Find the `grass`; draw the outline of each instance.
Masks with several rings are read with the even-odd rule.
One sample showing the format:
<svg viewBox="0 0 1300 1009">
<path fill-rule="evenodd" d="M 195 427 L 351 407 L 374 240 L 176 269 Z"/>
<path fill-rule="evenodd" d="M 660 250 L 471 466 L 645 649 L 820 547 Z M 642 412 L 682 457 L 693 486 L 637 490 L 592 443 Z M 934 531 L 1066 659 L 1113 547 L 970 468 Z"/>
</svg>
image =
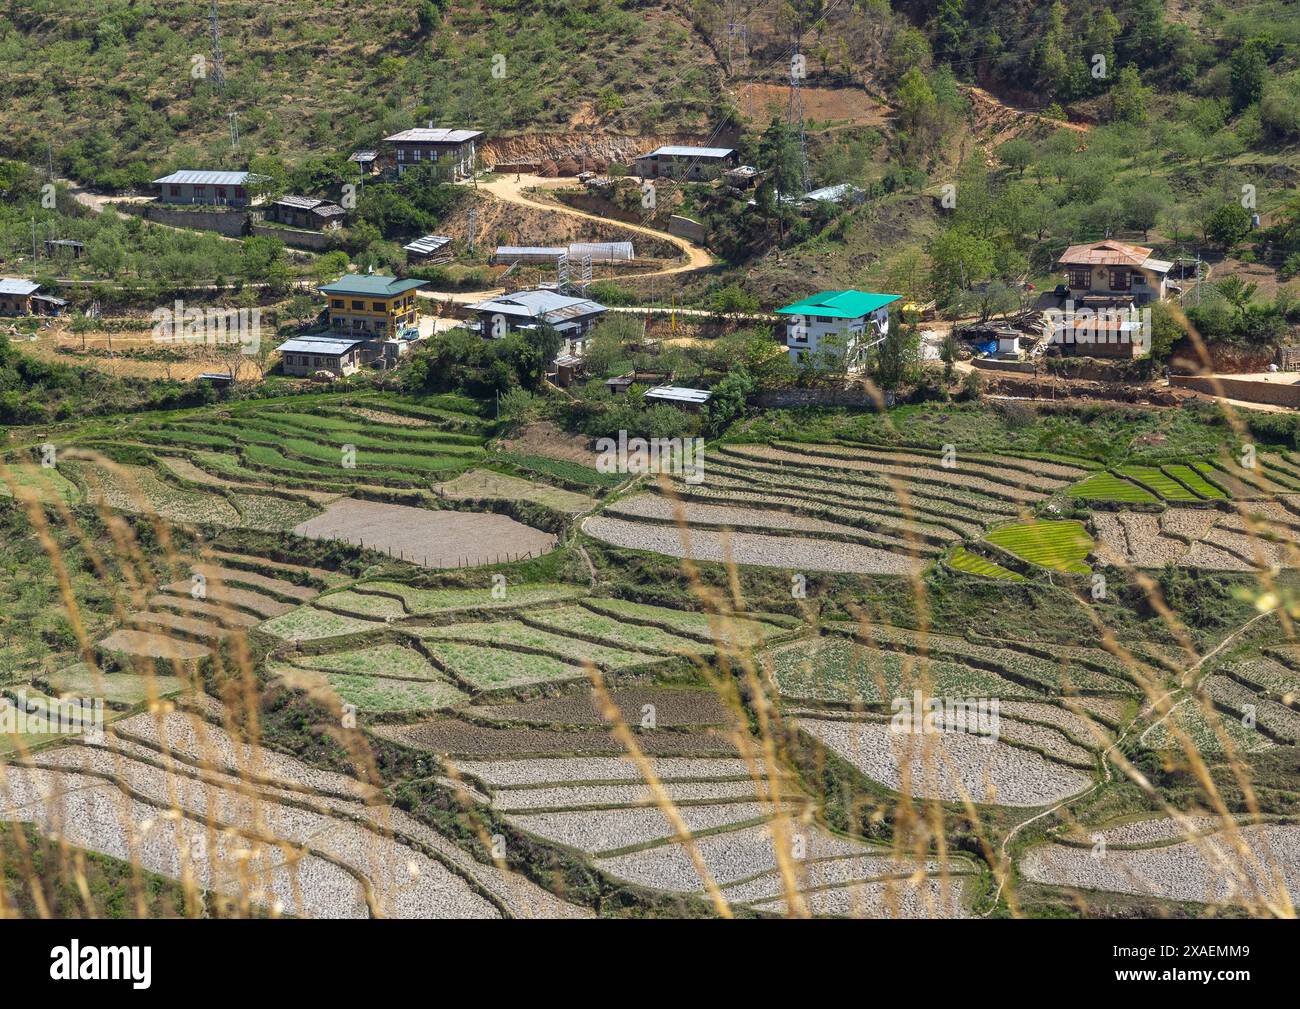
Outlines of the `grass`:
<svg viewBox="0 0 1300 1009">
<path fill-rule="evenodd" d="M 638 603 L 622 599 L 591 598 L 583 602 L 586 607 L 617 617 L 644 621 L 663 626 L 667 629 L 709 641 L 722 640 L 740 644 L 756 645 L 771 637 L 785 632 L 786 628 L 759 619 L 744 617 L 725 618 L 704 613 Z"/>
<path fill-rule="evenodd" d="M 1000 565 L 971 552 L 962 547 L 957 547 L 947 559 L 948 566 L 957 571 L 988 578 L 1015 581 L 1024 581 L 1023 576 Z"/>
<path fill-rule="evenodd" d="M 984 536 L 987 541 L 1006 550 L 1019 558 L 1040 566 L 1072 574 L 1088 574 L 1091 570 L 1085 560 L 1095 544 L 1081 522 L 1069 520 L 1020 523 L 992 530 Z"/>
<path fill-rule="evenodd" d="M 1148 491 L 1128 480 L 1109 472 L 1102 472 L 1090 476 L 1068 488 L 1066 492 L 1069 496 L 1082 499 L 1126 503 L 1158 504 L 1158 498 Z"/>
</svg>

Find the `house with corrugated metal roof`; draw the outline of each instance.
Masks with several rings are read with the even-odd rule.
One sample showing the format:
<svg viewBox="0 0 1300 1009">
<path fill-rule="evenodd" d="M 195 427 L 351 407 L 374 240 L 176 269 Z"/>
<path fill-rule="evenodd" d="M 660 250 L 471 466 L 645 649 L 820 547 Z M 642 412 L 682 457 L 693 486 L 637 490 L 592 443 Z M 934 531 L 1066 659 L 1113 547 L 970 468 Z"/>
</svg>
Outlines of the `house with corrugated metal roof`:
<svg viewBox="0 0 1300 1009">
<path fill-rule="evenodd" d="M 368 340 L 364 337 L 347 337 L 330 334 L 315 334 L 290 339 L 277 348 L 281 356 L 281 369 L 284 374 L 294 376 L 310 376 L 319 371 L 325 371 L 340 377 L 355 373 L 363 365 L 363 346 Z"/>
<path fill-rule="evenodd" d="M 430 235 L 425 235 L 403 246 L 411 261 L 423 263 L 444 263 L 451 261 L 451 240 L 450 236 Z"/>
<path fill-rule="evenodd" d="M 845 357 L 847 370 L 854 372 L 865 370 L 868 350 L 883 341 L 889 326 L 889 306 L 900 299 L 900 295 L 844 290 L 832 290 L 821 292 L 776 310 L 777 314 L 787 316 L 785 340 L 792 363 L 816 361 L 819 355 L 830 353 Z"/>
<path fill-rule="evenodd" d="M 738 167 L 738 154 L 734 149 L 705 147 L 666 145 L 637 157 L 634 161 L 635 172 L 642 178 L 666 178 L 696 180 L 714 178 L 731 169 Z"/>
<path fill-rule="evenodd" d="M 330 201 L 294 195 L 284 195 L 273 201 L 267 208 L 266 218 L 291 227 L 321 231 L 335 229 L 341 227 L 346 213 L 342 207 Z"/>
<path fill-rule="evenodd" d="M 592 326 L 608 309 L 591 299 L 567 296 L 549 289 L 532 289 L 501 295 L 466 307 L 477 317 L 471 328 L 488 338 L 501 338 L 514 331 L 533 331 L 543 325 L 549 325 L 563 337 L 564 343 L 556 357 L 582 357 L 585 352 L 587 337 Z"/>
<path fill-rule="evenodd" d="M 1143 304 L 1167 297 L 1167 279 L 1173 263 L 1153 258 L 1151 248 L 1106 239 L 1102 241 L 1071 246 L 1064 251 L 1058 261 L 1058 267 L 1065 271 L 1069 298 L 1079 306 L 1100 307 L 1127 304 Z"/>
<path fill-rule="evenodd" d="M 243 171 L 180 170 L 167 176 L 154 180 L 152 184 L 156 189 L 158 201 L 163 203 L 242 207 L 257 205 L 264 201 L 264 195 L 253 191 L 258 183 L 267 181 L 266 177 Z"/>
<path fill-rule="evenodd" d="M 33 315 L 32 298 L 40 288 L 40 284 L 23 278 L 0 278 L 0 314 L 11 315 Z"/>
<path fill-rule="evenodd" d="M 405 130 L 384 138 L 384 144 L 391 153 L 392 161 L 399 176 L 412 167 L 423 164 L 433 164 L 448 181 L 458 181 L 472 176 L 475 169 L 477 140 L 484 134 L 477 130 L 436 128 L 430 127 Z"/>
</svg>

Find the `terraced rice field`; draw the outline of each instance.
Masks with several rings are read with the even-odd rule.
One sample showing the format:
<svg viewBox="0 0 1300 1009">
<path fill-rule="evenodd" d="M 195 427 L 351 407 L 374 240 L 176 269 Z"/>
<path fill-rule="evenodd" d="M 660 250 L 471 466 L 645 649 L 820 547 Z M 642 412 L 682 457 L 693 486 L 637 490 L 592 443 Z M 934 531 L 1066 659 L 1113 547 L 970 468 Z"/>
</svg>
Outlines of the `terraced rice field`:
<svg viewBox="0 0 1300 1009">
<path fill-rule="evenodd" d="M 436 485 L 434 490 L 442 498 L 452 500 L 487 500 L 530 501 L 570 515 L 586 512 L 597 503 L 593 497 L 490 470 L 474 469 L 460 475 L 453 480 Z"/>
<path fill-rule="evenodd" d="M 1025 577 L 994 562 L 969 551 L 964 547 L 958 547 L 948 557 L 946 563 L 953 569 L 964 573 L 997 580 L 1016 581 L 1023 581 Z"/>
<path fill-rule="evenodd" d="M 351 587 L 354 595 L 373 595 L 381 597 L 393 597 L 404 609 L 405 614 L 415 616 L 471 611 L 518 608 L 578 598 L 585 594 L 586 588 L 558 583 L 529 583 L 513 584 L 509 581 L 494 594 L 493 586 L 480 589 L 426 589 L 392 581 L 378 580 L 358 583 Z"/>
<path fill-rule="evenodd" d="M 834 634 L 782 646 L 760 655 L 760 661 L 782 696 L 794 701 L 879 705 L 888 704 L 893 698 L 905 696 L 925 682 L 933 693 L 943 696 L 1035 697 L 1037 692 L 984 669 L 938 659 L 924 659 L 912 654 L 874 649 Z"/>
<path fill-rule="evenodd" d="M 1098 536 L 1099 554 L 1108 563 L 1150 568 L 1169 564 L 1213 570 L 1252 571 L 1273 566 L 1294 567 L 1300 563 L 1294 544 L 1299 517 L 1275 502 L 1252 503 L 1246 506 L 1250 524 L 1238 513 L 1211 509 L 1169 507 L 1160 513 L 1096 512 L 1092 520 Z"/>
<path fill-rule="evenodd" d="M 610 598 L 587 598 L 582 605 L 593 611 L 615 617 L 628 624 L 646 624 L 706 642 L 724 642 L 734 646 L 754 647 L 790 631 L 790 618 L 764 614 L 727 616 L 680 610 Z"/>
<path fill-rule="evenodd" d="M 321 514 L 293 528 L 294 534 L 313 539 L 338 540 L 385 553 L 424 567 L 438 568 L 502 563 L 529 556 L 538 557 L 555 547 L 556 537 L 499 514 L 426 509 L 348 497 L 334 502 Z"/>
<path fill-rule="evenodd" d="M 252 895 L 252 911 L 315 917 L 577 917 L 586 914 L 518 876 L 476 862 L 450 842 L 399 809 L 362 800 L 373 796 L 355 780 L 313 769 L 293 758 L 236 740 L 197 714 L 175 712 L 165 715 L 142 714 L 116 724 L 101 745 L 66 746 L 8 766 L 1 819 L 32 823 L 57 831 L 70 844 L 139 863 L 143 868 L 175 879 L 190 873 L 198 886 L 236 903 Z"/>
<path fill-rule="evenodd" d="M 1119 848 L 1109 845 L 1103 858 L 1094 857 L 1091 847 L 1053 843 L 1033 848 L 1020 860 L 1020 874 L 1035 882 L 1081 890 L 1114 892 L 1209 904 L 1275 908 L 1300 901 L 1300 827 L 1289 825 L 1255 825 L 1220 831 L 1192 840 L 1180 840 L 1143 848 Z"/>
<path fill-rule="evenodd" d="M 664 656 L 608 644 L 600 644 L 545 630 L 512 620 L 503 620 L 484 623 L 458 624 L 445 627 L 420 628 L 418 632 L 425 642 L 448 641 L 491 646 L 496 649 L 512 649 L 523 653 L 550 656 L 572 663 L 590 662 L 602 669 L 613 671 L 629 667 L 640 667 L 664 660 Z"/>
<path fill-rule="evenodd" d="M 1092 570 L 1085 561 L 1093 547 L 1093 540 L 1082 523 L 1073 521 L 1036 521 L 1000 527 L 986 534 L 985 540 L 1028 562 L 1051 569 L 1074 574 L 1088 574 Z"/>
<path fill-rule="evenodd" d="M 888 721 L 826 719 L 800 716 L 798 726 L 871 779 L 896 792 L 905 792 L 915 797 L 956 802 L 968 799 L 978 804 L 1029 807 L 1046 806 L 1086 790 L 1093 782 L 1089 773 L 1021 746 L 1013 746 L 999 738 L 995 742 L 968 732 L 938 732 L 928 735 L 894 732 Z"/>
<path fill-rule="evenodd" d="M 708 736 L 680 731 L 695 726 L 701 728 L 727 715 L 710 692 L 628 688 L 613 695 L 629 722 L 650 703 L 677 732 L 640 732 L 638 739 L 646 753 L 658 753 L 660 739 L 677 748 L 678 756 L 650 756 L 654 776 L 686 825 L 712 882 L 722 888 L 725 901 L 782 914 L 779 903 L 791 896 L 815 913 L 852 914 L 851 906 L 871 906 L 881 915 L 962 914 L 962 878 L 972 867 L 958 859 L 946 865 L 897 857 L 886 849 L 839 837 L 797 817 L 810 803 L 784 772 L 707 742 Z M 706 886 L 638 768 L 611 735 L 596 730 L 517 731 L 473 739 L 480 753 L 467 755 L 465 737 L 454 769 L 484 791 L 511 825 L 537 838 L 581 853 L 594 867 L 623 882 L 704 899 Z M 473 709 L 482 716 L 536 724 L 592 726 L 601 720 L 585 693 L 569 692 L 559 698 Z M 384 727 L 380 731 L 407 744 L 447 742 L 448 738 Z M 939 876 L 949 876 L 948 902 L 936 904 L 922 897 Z M 520 759 L 523 751 L 556 754 Z"/>
<path fill-rule="evenodd" d="M 288 642 L 295 642 L 329 638 L 362 633 L 380 628 L 382 624 L 333 612 L 309 605 L 300 607 L 282 615 L 274 617 L 260 625 L 260 630 Z"/>
<path fill-rule="evenodd" d="M 720 445 L 709 459 L 707 480 L 698 486 L 679 482 L 672 487 L 677 502 L 657 493 L 643 493 L 617 502 L 582 525 L 586 534 L 614 545 L 706 561 L 818 570 L 901 575 L 915 572 L 964 539 L 973 538 L 1087 474 L 1082 467 L 1002 456 L 965 455 L 949 468 L 938 453 L 862 445 L 813 445 L 780 443 Z"/>
</svg>

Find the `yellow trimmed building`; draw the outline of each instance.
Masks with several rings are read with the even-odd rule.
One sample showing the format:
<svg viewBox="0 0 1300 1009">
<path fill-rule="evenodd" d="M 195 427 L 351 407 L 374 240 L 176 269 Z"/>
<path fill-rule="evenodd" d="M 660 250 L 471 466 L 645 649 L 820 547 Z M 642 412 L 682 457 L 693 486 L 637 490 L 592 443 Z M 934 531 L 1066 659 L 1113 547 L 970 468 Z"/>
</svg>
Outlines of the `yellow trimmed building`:
<svg viewBox="0 0 1300 1009">
<path fill-rule="evenodd" d="M 416 290 L 427 285 L 427 281 L 372 275 L 350 274 L 318 289 L 328 300 L 329 329 L 332 333 L 381 340 L 397 339 L 403 330 L 417 327 Z"/>
</svg>

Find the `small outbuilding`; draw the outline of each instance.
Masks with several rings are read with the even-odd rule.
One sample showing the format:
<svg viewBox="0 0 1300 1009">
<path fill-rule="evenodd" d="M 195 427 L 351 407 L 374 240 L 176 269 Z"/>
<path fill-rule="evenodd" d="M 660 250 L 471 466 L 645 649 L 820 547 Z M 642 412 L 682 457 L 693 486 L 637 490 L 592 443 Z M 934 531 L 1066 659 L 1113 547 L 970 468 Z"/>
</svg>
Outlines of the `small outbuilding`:
<svg viewBox="0 0 1300 1009">
<path fill-rule="evenodd" d="M 687 412 L 698 413 L 711 398 L 711 391 L 686 387 L 666 386 L 659 386 L 646 391 L 643 399 L 652 404 L 665 404 L 674 406 Z"/>
</svg>

